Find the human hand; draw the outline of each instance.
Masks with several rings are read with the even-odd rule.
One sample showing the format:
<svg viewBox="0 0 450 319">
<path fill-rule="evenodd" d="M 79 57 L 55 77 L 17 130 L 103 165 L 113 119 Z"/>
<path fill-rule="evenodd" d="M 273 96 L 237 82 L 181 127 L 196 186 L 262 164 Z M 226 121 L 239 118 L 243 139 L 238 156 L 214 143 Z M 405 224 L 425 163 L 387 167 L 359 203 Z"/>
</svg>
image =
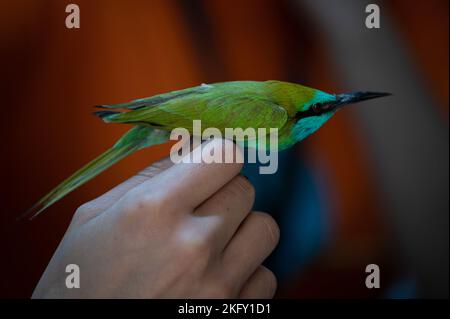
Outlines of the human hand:
<svg viewBox="0 0 450 319">
<path fill-rule="evenodd" d="M 81 206 L 76 212 L 66 233 L 33 293 L 33 298 L 263 298 L 272 298 L 276 288 L 276 280 L 272 272 L 260 264 L 274 250 L 279 238 L 279 230 L 275 221 L 267 214 L 256 212 L 250 213 L 254 199 L 254 189 L 247 179 L 239 174 L 242 164 L 236 163 L 221 164 L 217 163 L 179 163 L 174 165 L 167 159 L 153 165 L 101 196 Z M 65 284 L 67 274 L 65 270 L 68 264 L 77 264 L 80 270 L 80 288 L 68 289 Z M 213 140 L 205 146 L 220 148 L 219 142 L 226 152 L 236 147 L 231 141 Z M 201 157 L 200 147 L 193 151 L 193 158 Z M 238 147 L 235 156 L 243 156 Z"/>
</svg>

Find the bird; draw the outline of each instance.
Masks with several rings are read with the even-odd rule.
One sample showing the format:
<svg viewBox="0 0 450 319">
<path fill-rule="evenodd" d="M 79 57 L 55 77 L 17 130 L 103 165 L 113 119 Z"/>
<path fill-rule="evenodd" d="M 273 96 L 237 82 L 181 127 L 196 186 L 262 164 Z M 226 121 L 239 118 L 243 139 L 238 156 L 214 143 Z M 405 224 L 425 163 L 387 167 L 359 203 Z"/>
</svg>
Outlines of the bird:
<svg viewBox="0 0 450 319">
<path fill-rule="evenodd" d="M 110 148 L 67 178 L 42 198 L 23 215 L 30 215 L 32 219 L 68 194 L 122 159 L 141 149 L 167 142 L 173 129 L 178 128 L 185 128 L 191 132 L 193 120 L 200 120 L 203 126 L 218 128 L 223 134 L 225 128 L 278 129 L 278 150 L 282 151 L 291 147 L 316 131 L 334 115 L 343 106 L 362 101 L 392 95 L 389 93 L 362 91 L 338 94 L 333 94 L 298 84 L 274 80 L 266 81 L 234 81 L 206 84 L 134 100 L 127 103 L 111 105 L 97 105 L 101 110 L 93 113 L 107 123 L 115 123 L 128 124 L 133 126 Z"/>
</svg>

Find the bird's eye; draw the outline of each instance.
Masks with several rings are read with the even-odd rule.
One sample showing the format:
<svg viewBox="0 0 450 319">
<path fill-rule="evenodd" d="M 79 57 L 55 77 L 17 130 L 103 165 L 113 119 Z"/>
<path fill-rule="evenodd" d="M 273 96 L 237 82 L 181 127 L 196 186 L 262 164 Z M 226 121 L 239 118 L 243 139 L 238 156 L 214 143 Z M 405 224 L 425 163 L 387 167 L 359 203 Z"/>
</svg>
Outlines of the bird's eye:
<svg viewBox="0 0 450 319">
<path fill-rule="evenodd" d="M 320 104 L 313 104 L 312 107 L 313 112 L 317 114 L 320 114 L 322 111 Z"/>
<path fill-rule="evenodd" d="M 334 107 L 333 106 L 331 103 L 322 103 L 324 104 L 317 103 L 312 105 L 312 109 L 315 114 L 321 114 L 330 110 Z"/>
</svg>

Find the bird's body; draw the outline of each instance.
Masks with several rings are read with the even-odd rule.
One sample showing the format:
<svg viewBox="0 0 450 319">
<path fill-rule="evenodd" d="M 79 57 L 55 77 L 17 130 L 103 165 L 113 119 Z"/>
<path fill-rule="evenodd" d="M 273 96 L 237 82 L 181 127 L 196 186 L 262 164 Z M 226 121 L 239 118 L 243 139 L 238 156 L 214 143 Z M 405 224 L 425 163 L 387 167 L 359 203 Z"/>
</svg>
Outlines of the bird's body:
<svg viewBox="0 0 450 319">
<path fill-rule="evenodd" d="M 194 119 L 201 120 L 202 127 L 212 127 L 217 128 L 225 135 L 224 128 L 251 128 L 256 129 L 265 128 L 268 133 L 270 128 L 277 128 L 279 132 L 279 150 L 288 148 L 305 137 L 311 128 L 296 126 L 297 120 L 296 115 L 309 108 L 312 104 L 329 102 L 335 100 L 335 96 L 321 91 L 296 84 L 277 81 L 267 81 L 263 82 L 251 81 L 235 81 L 211 84 L 205 84 L 195 87 L 137 100 L 128 103 L 101 107 L 111 109 L 123 109 L 132 111 L 116 113 L 110 111 L 96 112 L 108 123 L 124 123 L 147 126 L 158 130 L 169 131 L 177 127 L 187 128 L 192 134 L 192 123 Z"/>
<path fill-rule="evenodd" d="M 360 92 L 348 94 L 334 95 L 296 84 L 278 81 L 236 81 L 211 84 L 203 84 L 199 86 L 136 100 L 122 104 L 98 106 L 106 110 L 94 113 L 108 123 L 121 123 L 135 125 L 113 147 L 69 177 L 43 198 L 32 209 L 34 216 L 70 192 L 126 156 L 140 149 L 165 142 L 169 139 L 170 131 L 176 128 L 184 128 L 193 133 L 193 120 L 201 120 L 202 127 L 215 127 L 225 134 L 225 128 L 259 129 L 264 127 L 268 135 L 270 128 L 278 128 L 278 146 L 280 150 L 287 149 L 311 134 L 333 116 L 339 106 L 362 100 L 387 95 L 380 93 Z"/>
</svg>

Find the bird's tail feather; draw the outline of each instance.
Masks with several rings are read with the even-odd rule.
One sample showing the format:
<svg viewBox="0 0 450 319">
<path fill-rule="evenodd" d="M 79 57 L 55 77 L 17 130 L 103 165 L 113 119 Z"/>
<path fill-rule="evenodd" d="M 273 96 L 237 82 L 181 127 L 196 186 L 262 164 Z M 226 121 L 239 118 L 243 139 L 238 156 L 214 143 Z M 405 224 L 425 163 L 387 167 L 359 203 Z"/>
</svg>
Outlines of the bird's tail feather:
<svg viewBox="0 0 450 319">
<path fill-rule="evenodd" d="M 31 220 L 38 215 L 44 210 L 74 190 L 122 159 L 140 149 L 146 147 L 162 143 L 167 140 L 166 132 L 161 132 L 148 127 L 136 126 L 130 130 L 112 147 L 74 173 L 62 182 L 51 191 L 26 212 L 19 217 L 19 219 L 29 215 Z"/>
</svg>

